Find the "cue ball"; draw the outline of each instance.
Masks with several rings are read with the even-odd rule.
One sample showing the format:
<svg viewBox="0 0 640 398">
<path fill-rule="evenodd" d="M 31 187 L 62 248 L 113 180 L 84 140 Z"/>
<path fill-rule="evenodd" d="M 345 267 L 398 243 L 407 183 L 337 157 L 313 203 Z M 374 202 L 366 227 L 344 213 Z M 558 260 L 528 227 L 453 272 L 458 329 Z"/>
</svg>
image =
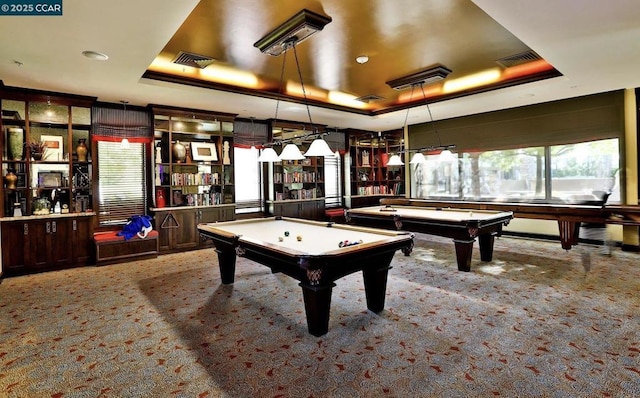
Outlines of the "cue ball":
<svg viewBox="0 0 640 398">
<path fill-rule="evenodd" d="M 288 237 L 289 235 L 289 231 L 285 231 L 284 234 L 285 237 Z"/>
<path fill-rule="evenodd" d="M 469 217 L 472 217 L 473 216 L 473 212 L 470 211 L 469 213 Z"/>
<path fill-rule="evenodd" d="M 295 238 L 297 238 L 297 241 L 301 241 L 302 240 L 302 236 L 300 235 L 299 235 Z"/>
<path fill-rule="evenodd" d="M 283 237 L 279 236 L 278 239 L 279 242 L 282 242 L 283 241 Z"/>
</svg>

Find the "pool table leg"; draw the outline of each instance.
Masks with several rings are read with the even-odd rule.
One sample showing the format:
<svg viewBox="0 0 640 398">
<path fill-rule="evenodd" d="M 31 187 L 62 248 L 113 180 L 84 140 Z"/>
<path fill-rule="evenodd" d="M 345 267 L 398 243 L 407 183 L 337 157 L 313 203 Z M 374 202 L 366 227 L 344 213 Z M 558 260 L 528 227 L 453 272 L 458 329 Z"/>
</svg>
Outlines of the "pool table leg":
<svg viewBox="0 0 640 398">
<path fill-rule="evenodd" d="M 219 248 L 217 245 L 215 250 L 217 253 L 220 272 L 222 284 L 233 284 L 234 282 L 236 261 L 236 254 L 234 248 L 231 246 L 223 248 Z"/>
<path fill-rule="evenodd" d="M 363 270 L 363 276 L 365 288 L 367 307 L 370 311 L 377 313 L 383 310 L 385 305 L 386 290 L 388 271 L 391 267 L 387 266 L 380 269 L 367 269 Z"/>
<path fill-rule="evenodd" d="M 485 234 L 479 235 L 479 243 L 481 260 L 487 262 L 492 261 L 493 250 L 496 233 L 491 233 L 489 234 Z"/>
<path fill-rule="evenodd" d="M 473 244 L 475 239 L 468 241 L 458 240 L 454 240 L 455 246 L 457 263 L 459 271 L 469 272 L 472 255 Z"/>
<path fill-rule="evenodd" d="M 309 333 L 317 337 L 319 337 L 327 333 L 329 324 L 330 308 L 332 289 L 335 285 L 334 283 L 327 285 L 314 286 L 301 283 L 299 285 L 302 289 L 308 328 Z"/>
</svg>

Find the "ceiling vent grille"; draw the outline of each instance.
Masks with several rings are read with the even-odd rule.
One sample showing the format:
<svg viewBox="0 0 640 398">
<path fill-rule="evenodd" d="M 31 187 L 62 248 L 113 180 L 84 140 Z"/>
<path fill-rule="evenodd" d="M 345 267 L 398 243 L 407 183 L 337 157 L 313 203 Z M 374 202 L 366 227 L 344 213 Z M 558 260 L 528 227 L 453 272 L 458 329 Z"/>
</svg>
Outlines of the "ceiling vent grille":
<svg viewBox="0 0 640 398">
<path fill-rule="evenodd" d="M 505 68 L 511 67 L 531 62 L 543 59 L 538 55 L 538 54 L 531 50 L 525 52 L 506 57 L 496 60 L 496 63 Z"/>
<path fill-rule="evenodd" d="M 176 57 L 172 62 L 176 64 L 184 65 L 197 68 L 203 69 L 215 62 L 215 59 L 210 57 L 188 52 L 180 51 Z"/>
<path fill-rule="evenodd" d="M 385 99 L 386 98 L 377 95 L 371 94 L 372 95 L 367 95 L 356 98 L 354 99 L 357 101 L 359 101 L 364 103 L 368 103 L 372 102 L 381 101 Z"/>
</svg>

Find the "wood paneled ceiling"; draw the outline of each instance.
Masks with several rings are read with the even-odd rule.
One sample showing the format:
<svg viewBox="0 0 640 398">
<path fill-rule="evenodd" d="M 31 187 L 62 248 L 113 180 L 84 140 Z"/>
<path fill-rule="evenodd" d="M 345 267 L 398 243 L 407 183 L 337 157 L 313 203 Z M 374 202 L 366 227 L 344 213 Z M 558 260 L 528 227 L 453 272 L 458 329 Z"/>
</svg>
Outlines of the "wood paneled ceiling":
<svg viewBox="0 0 640 398">
<path fill-rule="evenodd" d="M 318 106 L 372 115 L 398 110 L 419 103 L 432 102 L 557 76 L 559 72 L 522 42 L 469 0 L 409 0 L 387 1 L 355 0 L 293 0 L 263 1 L 201 0 L 145 72 L 146 78 L 211 88 L 302 103 L 307 102 Z M 253 46 L 255 42 L 304 8 L 332 19 L 323 29 L 280 56 L 269 56 Z M 385 82 L 423 70 L 439 64 L 453 70 L 443 81 L 405 90 L 394 90 Z M 198 60 L 193 67 L 177 60 L 181 55 L 190 61 Z M 358 56 L 368 56 L 368 62 L 361 64 L 355 61 Z M 303 94 L 300 85 L 301 79 L 305 90 Z"/>
</svg>

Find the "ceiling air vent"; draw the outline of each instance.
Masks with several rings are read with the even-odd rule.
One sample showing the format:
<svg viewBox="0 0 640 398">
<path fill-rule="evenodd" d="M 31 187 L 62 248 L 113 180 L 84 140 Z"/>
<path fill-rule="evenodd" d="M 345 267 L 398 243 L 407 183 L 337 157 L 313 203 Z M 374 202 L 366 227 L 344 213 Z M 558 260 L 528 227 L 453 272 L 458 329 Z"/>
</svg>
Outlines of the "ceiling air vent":
<svg viewBox="0 0 640 398">
<path fill-rule="evenodd" d="M 505 68 L 511 67 L 531 62 L 543 59 L 539 55 L 534 52 L 530 50 L 525 52 L 506 57 L 496 60 L 496 63 Z"/>
<path fill-rule="evenodd" d="M 371 95 L 367 95 L 356 98 L 354 99 L 357 101 L 364 102 L 362 103 L 367 103 L 379 101 L 386 99 L 383 97 L 372 94 Z"/>
<path fill-rule="evenodd" d="M 178 64 L 203 69 L 215 62 L 215 59 L 210 57 L 192 53 L 181 51 L 172 62 Z"/>
</svg>

